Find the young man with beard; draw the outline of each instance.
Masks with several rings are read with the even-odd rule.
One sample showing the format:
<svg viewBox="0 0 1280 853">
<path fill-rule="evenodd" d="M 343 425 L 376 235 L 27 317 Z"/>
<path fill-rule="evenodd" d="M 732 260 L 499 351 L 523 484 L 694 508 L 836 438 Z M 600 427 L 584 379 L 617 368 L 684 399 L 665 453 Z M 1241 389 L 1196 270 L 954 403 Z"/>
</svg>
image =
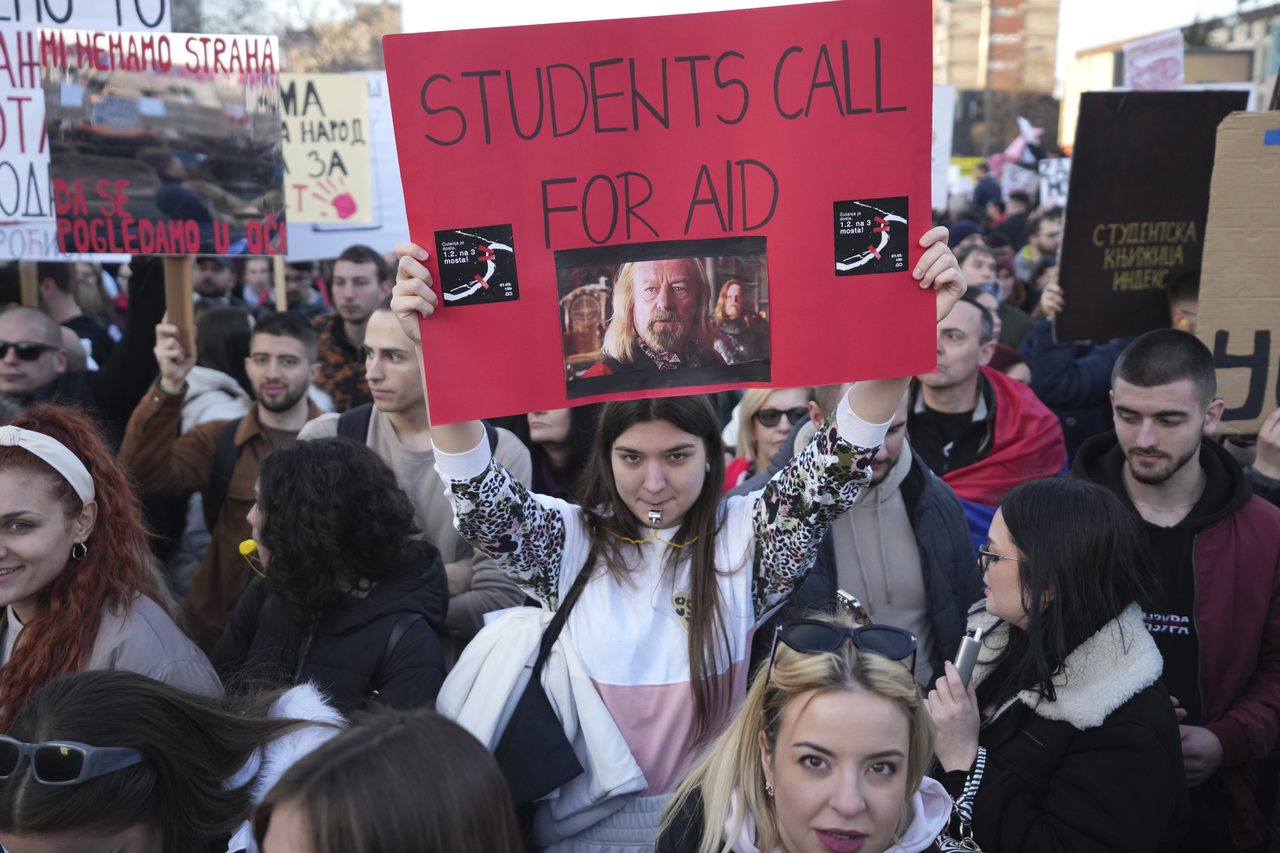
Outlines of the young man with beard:
<svg viewBox="0 0 1280 853">
<path fill-rule="evenodd" d="M 363 441 L 390 465 L 415 508 L 415 521 L 423 536 L 440 550 L 447 574 L 450 598 L 442 641 L 448 663 L 455 662 L 462 648 L 484 625 L 484 613 L 520 605 L 525 595 L 498 567 L 496 561 L 473 548 L 457 531 L 443 482 L 435 470 L 435 458 L 416 345 L 403 332 L 386 299 L 369 316 L 362 342 L 365 372 L 373 399 L 372 406 L 354 409 L 345 415 L 325 414 L 305 426 L 298 438 L 304 440 L 341 435 Z M 531 481 L 530 453 L 515 435 L 499 428 L 494 434 L 494 457 L 527 488 Z M 344 417 L 350 425 L 363 425 L 358 437 L 341 432 L 340 423 Z"/>
<path fill-rule="evenodd" d="M 1097 436 L 1081 446 L 1073 473 L 1111 488 L 1133 512 L 1152 549 L 1160 579 L 1145 620 L 1164 657 L 1163 680 L 1179 707 L 1185 768 L 1192 799 L 1193 823 L 1182 849 L 1262 850 L 1267 838 L 1269 814 L 1258 807 L 1258 764 L 1275 747 L 1280 729 L 1280 510 L 1253 494 L 1237 462 L 1209 437 L 1224 412 L 1224 401 L 1216 398 L 1215 360 L 1206 346 L 1187 332 L 1162 328 L 1139 337 L 1121 353 L 1111 377 L 1115 432 Z"/>
<path fill-rule="evenodd" d="M 602 344 L 603 359 L 585 372 L 584 377 L 603 376 L 647 370 L 664 370 L 721 365 L 725 362 L 713 348 L 717 336 L 709 315 L 710 287 L 701 265 L 693 259 L 667 259 L 623 264 L 618 270 L 613 290 L 613 314 Z"/>
<path fill-rule="evenodd" d="M 386 261 L 370 247 L 355 244 L 345 250 L 333 264 L 330 287 L 335 313 L 317 317 L 314 322 L 319 334 L 320 375 L 315 384 L 331 396 L 336 412 L 344 412 L 372 401 L 365 375 L 365 360 L 362 354 L 366 325 L 379 302 L 390 293 L 392 285 L 389 279 Z"/>
<path fill-rule="evenodd" d="M 297 437 L 304 424 L 322 413 L 308 397 L 308 388 L 318 373 L 316 333 L 307 320 L 295 314 L 265 315 L 254 328 L 245 365 L 256 400 L 234 430 L 235 463 L 212 529 L 212 541 L 193 577 L 184 607 L 194 639 L 207 650 L 218 640 L 248 580 L 250 569 L 237 546 L 252 534 L 246 516 L 254 502 L 254 487 L 260 462 L 271 450 Z M 119 459 L 146 496 L 182 496 L 200 490 L 207 505 L 216 503 L 215 462 L 227 421 L 217 420 L 201 424 L 178 436 L 183 401 L 187 390 L 186 378 L 195 363 L 194 355 L 183 352 L 175 325 L 158 324 L 155 352 L 161 374 L 130 417 Z"/>
</svg>

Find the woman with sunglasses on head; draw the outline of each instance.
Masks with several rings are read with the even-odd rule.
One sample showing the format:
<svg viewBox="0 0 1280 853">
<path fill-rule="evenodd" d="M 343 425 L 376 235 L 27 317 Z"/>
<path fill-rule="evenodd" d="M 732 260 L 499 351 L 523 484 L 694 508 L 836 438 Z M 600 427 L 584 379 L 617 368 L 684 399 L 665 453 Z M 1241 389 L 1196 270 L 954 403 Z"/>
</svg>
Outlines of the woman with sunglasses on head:
<svg viewBox="0 0 1280 853">
<path fill-rule="evenodd" d="M 293 765 L 254 810 L 254 834 L 263 853 L 523 853 L 519 830 L 507 783 L 494 756 L 462 726 L 433 711 L 380 709 L 361 718 L 357 723 Z"/>
<path fill-rule="evenodd" d="M 738 408 L 740 426 L 736 458 L 726 466 L 725 486 L 726 491 L 739 485 L 746 479 L 759 471 L 765 470 L 796 424 L 809 417 L 809 404 L 814 398 L 812 388 L 805 387 L 785 389 L 750 389 L 745 392 Z"/>
<path fill-rule="evenodd" d="M 5 609 L 0 624 L 0 732 L 8 729 L 19 707 L 36 689 L 59 675 L 86 669 L 128 669 L 199 692 L 221 693 L 221 684 L 204 654 L 180 631 L 147 582 L 149 550 L 139 502 L 94 425 L 76 409 L 39 404 L 0 431 L 0 605 Z"/>
<path fill-rule="evenodd" d="M 607 403 L 603 409 L 580 506 L 528 493 L 493 460 L 480 422 L 432 426 L 437 468 L 447 485 L 461 535 L 496 558 L 503 570 L 549 609 L 555 609 L 582 575 L 581 599 L 568 615 L 564 633 L 643 776 L 644 792 L 628 797 L 620 809 L 565 841 L 587 850 L 618 841 L 618 850 L 651 848 L 663 804 L 683 774 L 698 746 L 713 735 L 745 692 L 750 632 L 802 581 L 828 523 L 847 508 L 870 477 L 868 468 L 908 382 L 903 378 L 856 383 L 814 441 L 758 492 L 721 503 L 723 468 L 719 421 L 706 397 L 675 397 Z M 392 305 L 410 339 L 419 339 L 419 318 L 431 316 L 437 304 L 423 248 L 403 243 Z M 916 267 L 919 288 L 933 288 L 937 319 L 945 317 L 965 289 L 942 228 L 934 228 L 919 241 L 925 250 Z"/>
<path fill-rule="evenodd" d="M 936 771 L 957 802 L 953 833 L 988 851 L 1163 851 L 1176 849 L 1189 809 L 1178 725 L 1172 700 L 1159 678 L 1164 662 L 1144 623 L 1143 605 L 1153 582 L 1151 559 L 1132 515 L 1111 492 L 1081 480 L 1052 478 L 1027 482 L 1007 492 L 993 519 L 987 546 L 980 552 L 988 598 L 971 614 L 969 626 L 983 631 L 971 685 L 966 690 L 951 662 L 927 700 L 938 731 Z"/>
<path fill-rule="evenodd" d="M 916 638 L 901 628 L 879 625 L 857 628 L 846 616 L 784 621 L 776 631 L 768 667 L 758 674 L 741 709 L 723 734 L 693 766 L 666 807 L 657 853 L 756 853 L 774 851 L 789 853 L 913 853 L 930 849 L 950 815 L 951 801 L 940 784 L 924 775 L 933 753 L 934 730 L 913 674 Z"/>
<path fill-rule="evenodd" d="M 9 853 L 233 853 L 257 850 L 249 820 L 253 807 L 291 765 L 338 733 L 343 718 L 309 685 L 282 692 L 234 698 L 200 696 L 131 672 L 105 671 L 65 675 L 38 689 L 22 707 L 7 736 L 0 736 L 0 844 Z"/>
</svg>

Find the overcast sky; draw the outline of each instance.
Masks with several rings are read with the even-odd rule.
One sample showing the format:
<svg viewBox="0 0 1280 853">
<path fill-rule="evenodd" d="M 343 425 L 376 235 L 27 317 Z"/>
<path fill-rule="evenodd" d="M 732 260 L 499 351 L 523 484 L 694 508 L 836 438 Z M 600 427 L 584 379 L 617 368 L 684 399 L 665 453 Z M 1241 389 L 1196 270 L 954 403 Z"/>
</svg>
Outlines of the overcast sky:
<svg viewBox="0 0 1280 853">
<path fill-rule="evenodd" d="M 403 29 L 407 32 L 475 28 L 481 20 L 498 25 L 511 25 L 670 14 L 786 4 L 789 0 L 618 0 L 605 4 L 595 0 L 544 0 L 537 2 L 526 0 L 487 0 L 481 5 L 462 2 L 449 3 L 402 0 Z M 1228 14 L 1237 8 L 1236 0 L 1061 0 L 1058 57 L 1058 77 L 1062 76 L 1067 61 L 1079 50 L 1188 24 L 1199 14 L 1202 19 Z M 1251 0 L 1244 8 L 1262 5 L 1256 0 Z"/>
</svg>

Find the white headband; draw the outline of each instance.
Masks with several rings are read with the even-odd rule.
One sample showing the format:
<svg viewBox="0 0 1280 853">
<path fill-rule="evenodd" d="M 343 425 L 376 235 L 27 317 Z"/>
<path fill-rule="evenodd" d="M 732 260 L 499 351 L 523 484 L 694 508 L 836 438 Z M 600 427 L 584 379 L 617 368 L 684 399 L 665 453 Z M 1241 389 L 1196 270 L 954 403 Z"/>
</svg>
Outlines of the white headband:
<svg viewBox="0 0 1280 853">
<path fill-rule="evenodd" d="M 46 462 L 65 478 L 84 503 L 95 498 L 95 488 L 91 475 L 81 460 L 65 446 L 53 438 L 41 433 L 7 425 L 0 427 L 0 446 L 14 446 L 23 448 Z"/>
</svg>

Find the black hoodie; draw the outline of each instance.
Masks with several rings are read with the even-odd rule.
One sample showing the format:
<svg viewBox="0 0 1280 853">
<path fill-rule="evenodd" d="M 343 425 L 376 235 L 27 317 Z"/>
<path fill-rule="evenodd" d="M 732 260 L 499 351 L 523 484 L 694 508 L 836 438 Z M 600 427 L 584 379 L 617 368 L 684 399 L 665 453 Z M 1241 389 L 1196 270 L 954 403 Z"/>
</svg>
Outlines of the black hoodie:
<svg viewBox="0 0 1280 853">
<path fill-rule="evenodd" d="M 1081 446 L 1072 469 L 1073 475 L 1102 485 L 1115 493 L 1134 514 L 1149 541 L 1160 585 L 1145 614 L 1146 623 L 1166 663 L 1162 677 L 1170 692 L 1187 712 L 1186 725 L 1201 725 L 1202 706 L 1199 672 L 1200 644 L 1195 620 L 1196 586 L 1194 567 L 1194 539 L 1202 529 L 1241 510 L 1253 493 L 1238 463 L 1214 441 L 1201 441 L 1199 463 L 1209 478 L 1203 494 L 1185 518 L 1173 527 L 1161 527 L 1143 519 L 1124 488 L 1122 473 L 1126 460 L 1114 430 L 1090 439 Z"/>
<path fill-rule="evenodd" d="M 408 708 L 432 704 L 444 679 L 445 663 L 437 631 L 442 630 L 448 603 L 447 578 L 438 551 L 423 542 L 423 559 L 420 570 L 379 582 L 364 597 L 344 596 L 324 613 L 315 631 L 304 639 L 292 628 L 283 605 L 259 576 L 254 578 L 238 602 L 230 622 L 210 657 L 223 680 L 246 680 L 260 688 L 312 681 L 346 716 L 375 700 L 391 707 Z M 387 657 L 392 628 L 406 615 L 421 617 L 410 620 Z"/>
</svg>

